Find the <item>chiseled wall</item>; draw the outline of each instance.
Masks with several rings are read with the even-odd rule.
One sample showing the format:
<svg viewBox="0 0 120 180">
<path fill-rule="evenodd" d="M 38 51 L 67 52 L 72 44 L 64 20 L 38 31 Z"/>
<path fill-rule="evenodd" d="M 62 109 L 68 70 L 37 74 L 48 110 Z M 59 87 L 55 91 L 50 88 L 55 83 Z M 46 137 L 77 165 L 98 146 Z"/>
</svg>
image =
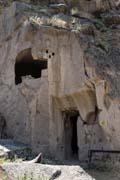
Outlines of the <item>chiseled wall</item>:
<svg viewBox="0 0 120 180">
<path fill-rule="evenodd" d="M 73 109 L 78 110 L 81 117 L 81 122 L 78 121 L 78 135 L 80 151 L 84 149 L 88 150 L 89 144 L 92 144 L 90 148 L 100 148 L 119 149 L 120 134 L 119 129 L 119 100 L 111 100 L 107 95 L 107 85 L 105 81 L 96 75 L 93 64 L 88 64 L 79 41 L 79 34 L 65 30 L 51 27 L 38 26 L 36 27 L 32 26 L 29 22 L 24 19 L 25 18 L 21 13 L 17 20 L 15 14 L 17 7 L 14 3 L 12 7 L 1 16 L 0 27 L 1 32 L 0 35 L 0 84 L 1 88 L 0 95 L 0 113 L 3 115 L 7 122 L 6 132 L 9 138 L 13 138 L 19 141 L 26 143 L 31 144 L 34 151 L 38 152 L 41 151 L 47 153 L 51 152 L 51 154 L 60 158 L 63 159 L 65 147 L 64 140 L 64 124 L 62 111 L 67 111 Z M 17 86 L 15 84 L 15 78 L 14 67 L 16 58 L 19 53 L 27 48 L 31 48 L 31 52 L 34 59 L 47 59 L 48 63 L 48 72 L 43 70 L 41 79 L 34 79 L 24 78 L 23 83 Z M 84 125 L 83 127 L 82 121 L 89 122 L 90 114 L 95 114 L 96 106 L 97 109 L 96 120 L 93 124 L 94 130 L 94 135 L 93 142 L 89 142 L 92 126 L 90 125 Z M 4 18 L 4 17 L 6 17 L 6 22 Z M 86 136 L 86 130 L 88 135 Z"/>
<path fill-rule="evenodd" d="M 55 55 L 53 58 L 48 60 L 49 64 L 48 72 L 49 84 L 49 92 L 50 98 L 49 96 L 50 118 L 50 124 L 49 128 L 50 132 L 50 136 L 49 140 L 50 144 L 50 148 L 52 155 L 56 155 L 58 158 L 65 159 L 65 153 L 64 134 L 65 136 L 64 127 L 64 120 L 62 112 L 65 111 L 70 111 L 71 109 L 78 110 L 82 119 L 78 125 L 78 138 L 79 154 L 84 150 L 86 156 L 78 157 L 81 159 L 88 155 L 88 151 L 91 145 L 93 148 L 97 147 L 102 149 L 104 142 L 100 139 L 104 139 L 104 136 L 101 137 L 102 131 L 101 127 L 99 125 L 97 121 L 92 125 L 83 125 L 83 121 L 87 121 L 87 118 L 91 112 L 95 114 L 95 109 L 97 105 L 95 91 L 95 89 L 89 80 L 85 73 L 86 69 L 85 68 L 85 61 L 82 49 L 81 49 L 78 36 L 73 33 L 68 32 L 63 30 L 63 31 L 52 29 L 43 29 L 41 28 L 40 32 L 45 32 L 42 37 L 48 37 L 46 42 L 50 42 L 50 49 L 48 46 L 47 48 L 50 52 L 54 51 Z M 88 72 L 93 76 L 95 71 L 90 68 L 92 67 L 86 67 L 91 70 Z M 92 126 L 94 128 L 93 137 L 91 141 Z"/>
<path fill-rule="evenodd" d="M 16 58 L 20 52 L 26 49 L 31 48 L 32 50 L 34 36 L 35 34 L 33 29 L 28 25 L 21 27 L 18 31 L 14 31 L 14 29 L 24 18 L 22 14 L 19 17 L 19 21 L 16 21 L 14 16 L 15 10 L 14 4 L 9 10 L 5 12 L 6 22 L 4 20 L 4 16 L 0 16 L 2 25 L 4 22 L 4 26 L 0 26 L 1 30 L 0 43 L 0 57 L 1 55 L 0 64 L 0 84 L 1 88 L 0 95 L 0 111 L 2 115 L 6 121 L 6 126 L 5 130 L 8 138 L 12 138 L 15 140 L 31 145 L 33 150 L 38 153 L 39 152 L 49 153 L 49 118 L 48 95 L 49 90 L 48 85 L 48 71 L 43 69 L 42 73 L 42 77 L 38 79 L 35 79 L 27 77 L 23 77 L 22 83 L 18 85 L 15 85 L 15 71 L 14 67 Z M 6 21 L 8 20 L 9 18 L 9 28 Z M 7 19 L 8 15 L 10 17 Z M 9 37 L 10 33 L 12 35 Z M 34 46 L 37 44 L 35 42 Z M 37 47 L 35 48 L 39 51 Z"/>
<path fill-rule="evenodd" d="M 119 101 L 114 100 L 114 101 L 107 97 L 108 90 L 107 86 L 107 82 L 102 78 L 98 77 L 92 64 L 88 64 L 86 60 L 80 44 L 78 35 L 63 30 L 56 30 L 51 28 L 43 30 L 41 27 L 40 32 L 44 33 L 47 38 L 46 42 L 50 42 L 49 52 L 55 51 L 55 56 L 48 61 L 49 63 L 48 73 L 49 81 L 49 92 L 50 124 L 49 128 L 50 134 L 49 143 L 50 141 L 50 149 L 52 154 L 57 156 L 60 158 L 64 158 L 64 152 L 65 148 L 64 139 L 64 123 L 62 113 L 62 111 L 67 111 L 73 109 L 78 110 L 80 114 L 81 118 L 78 127 L 78 135 L 79 155 L 84 149 L 85 155 L 78 157 L 81 159 L 88 155 L 88 149 L 119 149 L 119 133 L 118 129 L 119 125 L 118 120 L 119 122 Z M 83 125 L 83 121 L 87 122 L 89 125 Z M 93 122 L 89 124 L 89 123 L 93 117 Z M 90 114 L 93 114 L 92 118 L 91 118 Z M 97 112 L 95 111 L 97 107 Z"/>
</svg>

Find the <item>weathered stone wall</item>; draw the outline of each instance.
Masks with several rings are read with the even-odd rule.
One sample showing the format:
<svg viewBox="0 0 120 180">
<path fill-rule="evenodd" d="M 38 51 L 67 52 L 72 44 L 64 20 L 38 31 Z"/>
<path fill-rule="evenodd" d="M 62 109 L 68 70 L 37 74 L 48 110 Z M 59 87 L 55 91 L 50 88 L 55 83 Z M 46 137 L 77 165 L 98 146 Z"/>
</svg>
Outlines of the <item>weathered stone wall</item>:
<svg viewBox="0 0 120 180">
<path fill-rule="evenodd" d="M 56 43 L 56 47 L 58 47 L 56 63 L 60 64 L 55 68 L 53 67 L 49 76 L 51 84 L 50 91 L 51 95 L 51 105 L 53 112 L 52 117 L 50 121 L 50 144 L 52 148 L 53 153 L 60 157 L 64 158 L 65 154 L 64 153 L 65 149 L 64 138 L 64 120 L 62 114 L 63 110 L 64 111 L 78 110 L 82 119 L 78 123 L 78 138 L 79 154 L 84 150 L 84 155 L 79 155 L 80 159 L 87 157 L 89 148 L 107 148 L 108 146 L 107 142 L 102 134 L 103 134 L 103 129 L 99 126 L 98 113 L 95 121 L 95 109 L 97 105 L 97 98 L 94 86 L 88 79 L 85 73 L 85 64 L 83 56 L 83 52 L 81 48 L 78 40 L 78 36 L 73 33 L 69 33 L 65 31 L 57 34 L 58 39 L 58 43 Z M 89 125 L 90 118 L 92 119 L 93 123 L 92 125 Z M 88 126 L 82 123 L 88 121 Z M 93 117 L 89 117 L 90 113 L 93 113 Z M 89 73 L 92 72 L 92 68 L 90 67 L 88 68 L 90 69 Z M 94 73 L 93 71 L 93 75 L 95 75 Z M 56 151 L 57 148 L 57 153 Z"/>
<path fill-rule="evenodd" d="M 83 17 L 74 17 L 59 13 L 48 7 L 46 9 L 41 9 L 40 16 L 38 12 L 33 11 L 35 7 L 20 3 L 13 3 L 11 7 L 6 10 L 0 17 L 0 58 L 1 56 L 0 65 L 0 82 L 1 86 L 0 99 L 1 106 L 0 111 L 6 121 L 6 130 L 8 138 L 12 138 L 25 143 L 31 144 L 34 151 L 47 153 L 51 152 L 51 155 L 56 156 L 61 159 L 65 158 L 65 137 L 64 117 L 63 112 L 78 111 L 80 116 L 77 123 L 79 155 L 79 159 L 87 159 L 88 149 L 119 149 L 119 138 L 120 134 L 119 129 L 119 84 L 115 85 L 113 82 L 118 82 L 119 76 L 119 70 L 115 64 L 112 70 L 108 67 L 112 67 L 112 62 L 118 62 L 119 47 L 118 49 L 119 42 L 115 41 L 110 34 L 116 34 L 114 29 L 110 29 L 101 22 L 91 21 L 90 19 Z M 22 83 L 16 86 L 15 83 L 15 71 L 14 67 L 18 54 L 22 51 L 31 47 L 31 52 L 34 60 L 48 60 L 48 70 L 43 70 L 41 78 L 37 79 L 32 79 L 28 77 L 24 78 Z M 113 24 L 119 24 L 119 16 L 111 16 Z M 110 39 L 112 44 L 107 48 L 107 45 Z M 112 47 L 116 48 L 115 55 L 112 50 Z M 104 26 L 98 30 L 97 25 L 102 26 Z M 108 58 L 110 58 L 110 65 L 108 66 Z M 112 60 L 114 55 L 116 61 Z M 100 39 L 104 37 L 108 37 L 106 39 Z M 104 21 L 108 21 L 107 20 L 104 16 Z M 108 31 L 110 36 L 106 35 Z M 117 39 L 118 36 L 113 36 Z M 47 16 L 45 10 L 47 10 Z M 115 88 L 117 85 L 117 91 Z M 113 91 L 113 97 L 111 94 Z M 80 154 L 84 151 L 84 154 Z"/>
<path fill-rule="evenodd" d="M 24 77 L 21 84 L 15 86 L 15 64 L 17 56 L 20 52 L 24 50 L 32 47 L 33 33 L 32 28 L 30 29 L 26 25 L 18 31 L 14 30 L 24 22 L 25 18 L 20 12 L 21 4 L 18 9 L 17 3 L 14 3 L 12 7 L 5 12 L 1 17 L 1 29 L 0 40 L 1 38 L 0 47 L 1 45 L 0 52 L 1 56 L 0 67 L 1 76 L 0 77 L 1 90 L 0 97 L 0 103 L 1 105 L 0 110 L 6 121 L 6 138 L 12 138 L 19 141 L 29 144 L 31 144 L 34 151 L 38 152 L 43 150 L 47 152 L 49 151 L 49 144 L 48 140 L 49 134 L 49 120 L 48 111 L 49 113 L 48 104 L 48 79 L 47 70 L 43 70 L 41 78 L 37 79 L 26 77 Z M 15 16 L 18 11 L 18 17 Z M 22 9 L 24 11 L 24 5 Z M 45 134 L 44 132 L 45 129 Z"/>
<path fill-rule="evenodd" d="M 36 1 L 32 0 L 18 0 L 18 2 L 24 2 L 30 4 L 44 6 L 48 5 L 47 6 L 54 4 L 65 4 L 69 7 L 69 11 L 70 10 L 74 8 L 76 8 L 80 10 L 81 11 L 93 13 L 99 11 L 104 11 L 112 9 L 115 9 L 119 7 L 120 5 L 120 1 L 118 0 L 89 0 L 91 1 L 87 0 L 34 0 Z M 11 3 L 15 1 L 13 0 L 0 0 L 0 13 L 3 12 L 4 8 L 10 6 Z"/>
</svg>

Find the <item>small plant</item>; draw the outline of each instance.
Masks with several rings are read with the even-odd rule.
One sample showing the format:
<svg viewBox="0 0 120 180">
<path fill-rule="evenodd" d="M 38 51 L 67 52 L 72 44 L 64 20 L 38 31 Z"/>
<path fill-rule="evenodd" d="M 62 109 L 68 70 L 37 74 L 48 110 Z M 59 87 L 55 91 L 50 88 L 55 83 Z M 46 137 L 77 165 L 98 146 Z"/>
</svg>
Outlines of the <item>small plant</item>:
<svg viewBox="0 0 120 180">
<path fill-rule="evenodd" d="M 22 162 L 24 160 L 21 158 L 19 158 L 15 155 L 14 157 L 7 159 L 9 158 L 1 157 L 0 160 L 0 164 L 8 163 L 13 162 Z"/>
<path fill-rule="evenodd" d="M 9 159 L 4 158 L 0 158 L 0 164 L 8 163 L 12 161 Z"/>
</svg>

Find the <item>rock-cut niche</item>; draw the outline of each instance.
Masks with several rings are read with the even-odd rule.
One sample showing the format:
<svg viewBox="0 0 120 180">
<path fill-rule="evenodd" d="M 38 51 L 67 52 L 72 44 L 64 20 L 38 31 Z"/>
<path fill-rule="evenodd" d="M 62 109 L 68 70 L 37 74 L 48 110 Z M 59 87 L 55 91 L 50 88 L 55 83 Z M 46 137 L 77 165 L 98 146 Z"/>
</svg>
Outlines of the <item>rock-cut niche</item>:
<svg viewBox="0 0 120 180">
<path fill-rule="evenodd" d="M 21 83 L 22 83 L 22 77 L 27 76 L 31 76 L 31 77 L 36 79 L 41 77 L 41 73 L 43 69 L 47 69 L 47 60 L 43 59 L 33 59 L 31 51 L 31 48 L 27 49 L 26 49 L 20 52 L 17 57 L 15 63 L 15 84 L 17 85 Z"/>
</svg>

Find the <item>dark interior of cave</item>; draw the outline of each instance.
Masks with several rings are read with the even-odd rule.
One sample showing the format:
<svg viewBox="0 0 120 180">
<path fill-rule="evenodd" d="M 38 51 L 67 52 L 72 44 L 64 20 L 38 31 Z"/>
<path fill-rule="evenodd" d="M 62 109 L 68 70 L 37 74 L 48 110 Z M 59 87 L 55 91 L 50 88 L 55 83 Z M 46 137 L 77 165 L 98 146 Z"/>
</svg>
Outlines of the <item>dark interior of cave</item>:
<svg viewBox="0 0 120 180">
<path fill-rule="evenodd" d="M 77 132 L 77 122 L 79 114 L 78 111 L 73 111 L 71 112 L 72 111 L 64 113 L 66 114 L 65 123 L 64 121 L 65 125 L 65 158 L 68 159 L 78 159 L 78 140 L 77 135 L 78 137 Z"/>
<path fill-rule="evenodd" d="M 28 50 L 24 51 L 24 53 L 22 52 L 18 57 L 15 64 L 15 84 L 17 85 L 21 83 L 22 83 L 22 78 L 23 76 L 27 76 L 29 75 L 34 78 L 40 78 L 41 76 L 41 72 L 43 69 L 47 69 L 47 60 L 36 60 L 36 59 L 34 60 L 32 56 L 31 51 L 29 48 Z"/>
<path fill-rule="evenodd" d="M 70 119 L 72 131 L 71 145 L 72 153 L 73 157 L 75 154 L 77 157 L 78 153 L 78 148 L 77 135 L 77 118 L 79 117 L 75 116 L 71 116 Z"/>
</svg>

